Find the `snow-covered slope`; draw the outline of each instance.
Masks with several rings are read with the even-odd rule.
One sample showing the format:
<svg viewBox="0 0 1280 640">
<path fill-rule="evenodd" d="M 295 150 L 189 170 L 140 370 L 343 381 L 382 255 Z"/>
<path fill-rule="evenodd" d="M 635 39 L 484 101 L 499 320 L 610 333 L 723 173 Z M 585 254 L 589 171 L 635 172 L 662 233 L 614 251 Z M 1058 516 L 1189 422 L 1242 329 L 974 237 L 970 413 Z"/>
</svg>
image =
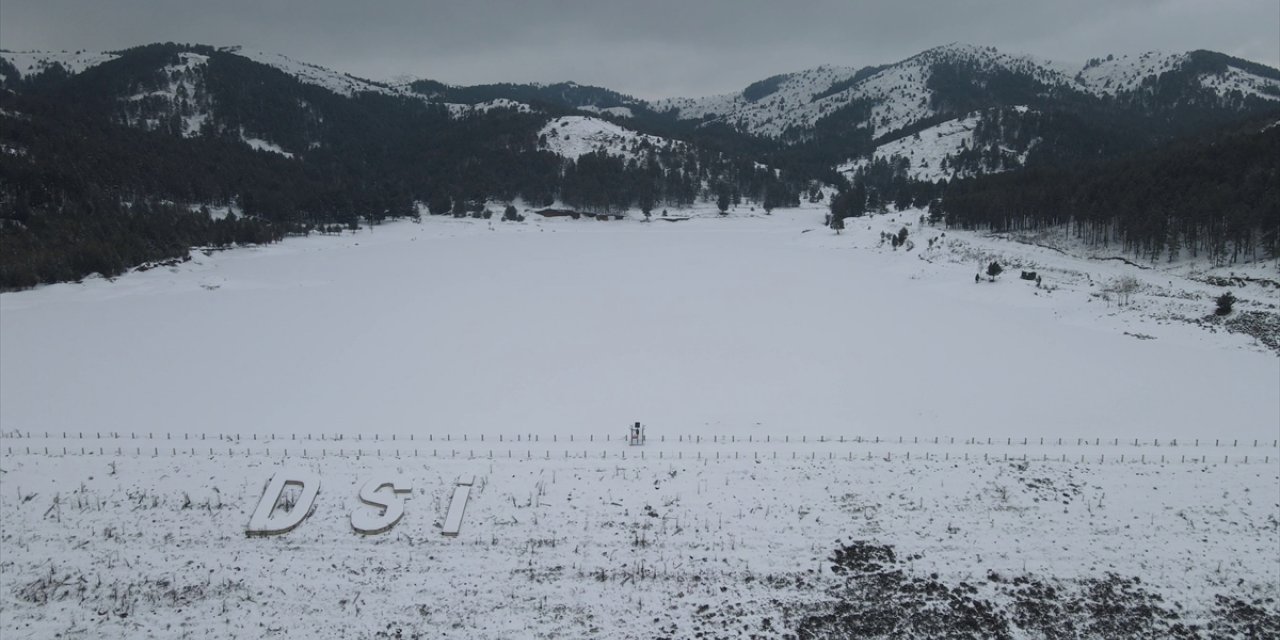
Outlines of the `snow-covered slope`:
<svg viewBox="0 0 1280 640">
<path fill-rule="evenodd" d="M 341 95 L 350 96 L 367 92 L 425 100 L 435 102 L 426 96 L 412 90 L 405 84 L 382 83 L 364 79 L 309 63 L 298 61 L 281 54 L 247 50 L 233 46 L 224 50 L 276 68 L 305 83 L 317 85 Z M 511 100 L 499 99 L 476 104 L 444 104 L 451 115 L 457 117 L 486 112 L 494 109 L 507 108 L 525 112 L 533 110 L 529 105 Z"/>
<path fill-rule="evenodd" d="M 363 79 L 313 64 L 296 60 L 282 54 L 250 50 L 239 47 L 228 47 L 221 50 L 273 67 L 290 75 L 302 82 L 323 87 L 337 94 L 349 96 L 365 92 L 379 93 L 389 95 L 414 95 L 410 92 L 399 87 Z"/>
<path fill-rule="evenodd" d="M 1174 54 L 1159 52 L 1148 52 L 1135 56 L 1114 56 L 1089 62 L 1074 77 L 1080 88 L 1097 95 L 1114 95 L 1118 93 L 1135 89 L 1148 77 L 1170 71 L 1181 65 L 1186 59 L 1186 54 Z"/>
<path fill-rule="evenodd" d="M 1238 90 L 1242 95 L 1260 98 L 1280 102 L 1280 80 L 1272 78 L 1264 78 L 1237 67 L 1229 66 L 1225 72 L 1214 74 L 1204 74 L 1200 76 L 1200 81 L 1203 86 L 1213 90 L 1221 96 Z"/>
<path fill-rule="evenodd" d="M 246 49 L 238 46 L 220 48 L 222 52 L 234 54 L 277 69 L 302 82 L 322 87 L 339 95 L 350 96 L 368 92 L 421 99 L 423 97 L 404 86 L 367 80 L 318 65 L 297 60 L 283 54 Z M 46 52 L 27 52 L 19 55 L 6 52 L 0 55 L 11 60 L 21 71 L 28 68 L 39 71 L 55 62 L 61 62 L 74 74 L 96 64 L 119 57 L 113 54 L 53 54 Z M 446 105 L 452 115 L 458 116 L 500 108 L 512 108 L 527 111 L 531 108 L 527 105 L 508 100 L 496 100 L 476 105 L 450 104 Z M 182 53 L 183 64 L 164 68 L 168 72 L 183 72 L 207 61 L 207 56 L 193 53 Z M 146 96 L 174 95 L 181 81 L 175 81 L 168 89 L 135 95 L 131 99 L 139 99 Z M 194 87 L 188 83 L 185 89 L 189 95 Z"/>
<path fill-rule="evenodd" d="M 930 106 L 935 93 L 927 86 L 936 64 L 947 63 L 967 65 L 980 72 L 1006 71 L 1027 76 L 1043 84 L 1051 86 L 1070 84 L 1072 80 L 1063 72 L 1060 64 L 1025 55 L 1007 54 L 993 48 L 961 44 L 952 44 L 925 51 L 867 78 L 848 91 L 848 100 L 869 100 L 873 103 L 870 120 L 875 138 L 916 123 L 938 113 Z M 829 100 L 846 99 L 838 93 Z"/>
<path fill-rule="evenodd" d="M 582 111 L 623 118 L 630 118 L 634 117 L 633 111 L 629 106 L 602 108 L 590 105 L 584 105 L 577 108 Z"/>
<path fill-rule="evenodd" d="M 40 74 L 56 64 L 61 66 L 69 73 L 73 75 L 118 57 L 116 54 L 84 51 L 69 52 L 39 51 L 10 51 L 0 50 L 0 57 L 12 63 L 22 78 Z"/>
<path fill-rule="evenodd" d="M 910 179 L 933 182 L 958 177 L 967 177 L 980 173 L 990 173 L 1023 166 L 1029 152 L 1040 140 L 1035 138 L 1024 148 L 1015 149 L 999 143 L 988 143 L 988 147 L 997 146 L 1001 157 L 1001 164 L 961 165 L 955 163 L 956 157 L 963 152 L 976 148 L 975 135 L 985 114 L 978 110 L 894 140 L 879 145 L 870 157 L 856 158 L 839 166 L 838 170 L 848 175 L 881 159 L 892 163 L 905 160 L 907 164 L 906 174 Z M 1025 114 L 1029 112 L 1028 106 L 1013 106 L 1010 111 Z"/>
<path fill-rule="evenodd" d="M 472 104 L 444 103 L 452 117 L 460 117 L 480 113 L 485 113 L 497 109 L 509 109 L 525 113 L 532 112 L 533 108 L 527 104 L 507 99 L 498 99 L 490 101 Z"/>
<path fill-rule="evenodd" d="M 204 89 L 204 69 L 208 61 L 208 56 L 191 52 L 178 53 L 181 62 L 166 66 L 161 70 L 168 83 L 161 86 L 143 90 L 122 99 L 127 103 L 123 109 L 126 124 L 150 130 L 164 126 L 171 117 L 177 116 L 179 120 L 175 133 L 188 137 L 198 135 L 202 127 L 212 115 L 212 104 Z"/>
<path fill-rule="evenodd" d="M 699 98 L 677 98 L 655 101 L 651 106 L 658 111 L 675 110 L 679 119 L 696 120 L 706 119 L 727 123 L 747 133 L 775 138 L 794 128 L 803 130 L 838 109 L 858 100 L 870 101 L 871 112 L 865 124 L 876 138 L 936 115 L 931 105 L 934 94 L 927 84 L 937 64 L 954 63 L 981 73 L 1000 71 L 1022 75 L 1043 84 L 1098 95 L 1114 94 L 1136 89 L 1147 77 L 1178 69 L 1192 58 L 1191 54 L 1150 53 L 1093 60 L 1082 66 L 1024 55 L 1001 52 L 994 48 L 963 44 L 952 44 L 933 48 L 869 74 L 850 67 L 826 66 L 790 74 L 777 84 L 776 90 L 753 102 L 740 92 Z M 1201 85 L 1224 95 L 1236 89 L 1247 95 L 1280 101 L 1280 82 L 1233 66 L 1224 72 L 1200 74 Z"/>
<path fill-rule="evenodd" d="M 879 159 L 891 161 L 897 158 L 904 158 L 910 163 L 906 174 L 913 180 L 935 181 L 954 176 L 952 172 L 943 167 L 944 160 L 973 145 L 973 133 L 979 119 L 978 115 L 970 114 L 963 117 L 949 120 L 914 134 L 879 146 L 870 158 L 860 158 L 840 166 L 838 170 L 844 173 L 851 173 Z"/>
<path fill-rule="evenodd" d="M 402 84 L 384 83 L 357 77 L 318 65 L 298 60 L 282 54 L 249 49 L 238 46 L 220 47 L 221 52 L 237 55 L 279 70 L 305 83 L 322 87 L 337 94 L 347 96 L 368 92 L 419 99 L 427 99 Z M 120 57 L 115 53 L 30 51 L 24 52 L 0 51 L 0 58 L 6 59 L 16 67 L 22 78 L 41 73 L 56 64 L 61 64 L 70 74 L 76 74 L 99 64 Z M 494 108 L 514 108 L 524 111 L 530 110 L 529 105 L 508 100 L 495 100 L 475 105 L 447 104 L 451 114 L 458 115 L 487 111 Z M 182 53 L 184 64 L 166 69 L 166 71 L 190 69 L 190 60 L 207 61 L 207 56 L 193 53 Z M 615 115 L 630 116 L 628 109 L 606 110 Z"/>
<path fill-rule="evenodd" d="M 729 123 L 742 130 L 758 135 L 779 136 L 790 127 L 811 125 L 817 116 L 823 115 L 833 105 L 828 101 L 814 103 L 814 98 L 837 82 L 847 81 L 857 73 L 858 69 L 850 67 L 822 66 L 817 68 L 790 74 L 779 84 L 776 90 L 755 101 L 750 100 L 740 92 L 699 98 L 678 98 L 655 101 L 651 106 L 656 111 L 676 110 L 681 119 L 700 119 L 709 117 Z"/>
<path fill-rule="evenodd" d="M 216 100 L 206 89 L 205 73 L 210 56 L 193 52 L 180 52 L 178 63 L 164 66 L 160 75 L 166 82 L 159 86 L 148 87 L 121 99 L 122 106 L 120 111 L 125 124 L 153 131 L 170 126 L 172 133 L 186 137 L 200 135 L 205 125 L 214 121 Z M 255 149 L 279 154 L 290 158 L 294 155 L 274 142 L 263 138 L 246 135 L 242 128 L 239 137 L 245 144 Z"/>
<path fill-rule="evenodd" d="M 683 98 L 654 102 L 654 110 L 676 109 L 681 119 L 711 118 L 731 124 L 748 133 L 776 138 L 790 128 L 807 128 L 826 115 L 857 100 L 869 100 L 872 104 L 868 125 L 875 138 L 936 114 L 930 105 L 932 93 L 927 85 L 933 66 L 941 62 L 967 63 L 984 70 L 1002 69 L 1026 74 L 1047 84 L 1068 84 L 1073 81 L 1058 64 L 1025 56 L 1002 53 L 993 48 L 959 44 L 952 44 L 928 50 L 852 82 L 858 72 L 857 68 L 825 66 L 789 75 L 774 92 L 759 100 L 752 102 L 739 93 L 691 99 Z M 840 88 L 838 83 L 850 85 L 842 90 L 832 91 Z"/>
<path fill-rule="evenodd" d="M 1096 95 L 1112 95 L 1137 89 L 1149 78 L 1173 71 L 1192 61 L 1192 54 L 1153 51 L 1134 56 L 1110 57 L 1091 61 L 1073 77 L 1081 88 Z M 1238 90 L 1242 95 L 1280 101 L 1280 79 L 1265 77 L 1229 64 L 1224 71 L 1212 73 L 1200 73 L 1197 78 L 1202 86 L 1222 96 Z"/>
<path fill-rule="evenodd" d="M 628 159 L 642 156 L 646 146 L 657 149 L 672 143 L 667 139 L 646 134 L 642 134 L 601 119 L 585 116 L 565 116 L 549 121 L 539 132 L 540 138 L 545 137 L 547 150 L 563 157 L 576 159 L 587 153 L 598 151 Z"/>
</svg>

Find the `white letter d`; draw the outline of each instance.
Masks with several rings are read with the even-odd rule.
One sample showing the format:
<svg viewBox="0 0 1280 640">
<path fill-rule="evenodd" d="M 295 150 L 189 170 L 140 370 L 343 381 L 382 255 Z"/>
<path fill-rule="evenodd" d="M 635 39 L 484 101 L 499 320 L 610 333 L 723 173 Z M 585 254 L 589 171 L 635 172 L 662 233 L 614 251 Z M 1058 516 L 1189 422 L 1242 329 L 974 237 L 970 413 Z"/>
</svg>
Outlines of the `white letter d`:
<svg viewBox="0 0 1280 640">
<path fill-rule="evenodd" d="M 249 536 L 266 536 L 286 533 L 297 527 L 309 514 L 318 492 L 319 484 L 319 477 L 313 473 L 302 471 L 282 471 L 275 474 L 267 485 L 262 497 L 251 517 L 245 534 Z M 288 510 L 276 509 L 287 485 L 300 485 L 302 490 L 296 502 Z"/>
</svg>

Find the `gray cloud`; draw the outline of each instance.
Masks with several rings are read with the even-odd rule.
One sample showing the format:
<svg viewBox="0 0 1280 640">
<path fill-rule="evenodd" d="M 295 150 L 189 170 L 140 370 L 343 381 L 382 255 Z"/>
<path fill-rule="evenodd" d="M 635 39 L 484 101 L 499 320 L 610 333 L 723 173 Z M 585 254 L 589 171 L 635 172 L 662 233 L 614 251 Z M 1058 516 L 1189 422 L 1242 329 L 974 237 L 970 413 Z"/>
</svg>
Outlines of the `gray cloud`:
<svg viewBox="0 0 1280 640">
<path fill-rule="evenodd" d="M 1151 50 L 1184 51 L 1203 47 L 1280 67 L 1280 3 L 1275 0 L 1078 0 L 1073 2 L 1024 0 L 898 1 L 630 0 L 468 0 L 460 2 L 389 0 L 364 3 L 333 0 L 123 0 L 5 0 L 0 6 L 0 47 L 12 49 L 116 49 L 157 41 L 234 45 L 280 53 L 376 80 L 408 75 L 464 84 L 503 81 L 574 81 L 605 86 L 646 98 L 728 92 L 773 74 L 825 64 L 856 66 L 894 62 L 932 46 L 959 41 L 1068 61 Z"/>
</svg>

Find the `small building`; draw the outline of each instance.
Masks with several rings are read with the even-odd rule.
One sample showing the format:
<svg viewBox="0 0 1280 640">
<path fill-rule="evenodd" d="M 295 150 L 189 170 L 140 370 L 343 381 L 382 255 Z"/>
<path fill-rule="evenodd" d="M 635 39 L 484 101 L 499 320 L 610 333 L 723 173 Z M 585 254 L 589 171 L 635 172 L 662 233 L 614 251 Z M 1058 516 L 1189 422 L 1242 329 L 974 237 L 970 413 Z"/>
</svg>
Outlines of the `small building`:
<svg viewBox="0 0 1280 640">
<path fill-rule="evenodd" d="M 558 209 L 548 208 L 535 212 L 546 218 L 567 217 L 571 217 L 574 219 L 579 219 L 581 215 L 579 212 L 567 209 Z"/>
<path fill-rule="evenodd" d="M 546 218 L 566 217 L 570 217 L 576 220 L 584 216 L 602 221 L 615 220 L 621 220 L 627 217 L 627 213 L 593 212 L 585 212 L 568 209 L 561 209 L 547 208 L 535 212 Z"/>
</svg>

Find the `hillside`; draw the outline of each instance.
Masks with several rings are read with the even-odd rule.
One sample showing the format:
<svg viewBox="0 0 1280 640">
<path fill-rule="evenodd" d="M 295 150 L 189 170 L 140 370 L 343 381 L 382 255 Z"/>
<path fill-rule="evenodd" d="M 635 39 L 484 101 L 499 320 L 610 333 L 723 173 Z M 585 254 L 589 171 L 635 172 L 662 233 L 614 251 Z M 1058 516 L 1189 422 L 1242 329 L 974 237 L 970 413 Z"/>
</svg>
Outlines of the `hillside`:
<svg viewBox="0 0 1280 640">
<path fill-rule="evenodd" d="M 566 116 L 549 121 L 539 132 L 539 137 L 546 149 L 562 157 L 576 160 L 587 153 L 598 152 L 628 160 L 642 158 L 648 150 L 656 151 L 669 146 L 671 142 L 660 137 L 642 134 L 598 118 L 581 116 Z"/>
<path fill-rule="evenodd" d="M 1097 163 L 973 177 L 953 182 L 934 210 L 935 217 L 944 217 L 949 226 L 996 231 L 1033 231 L 1068 226 L 1091 246 L 1116 246 L 1139 259 L 1155 263 L 1176 261 L 1181 255 L 1204 256 L 1216 264 L 1246 263 L 1277 255 L 1280 244 L 1280 130 L 1268 119 L 1148 151 Z"/>
<path fill-rule="evenodd" d="M 486 201 L 519 201 L 616 211 L 690 206 L 697 202 L 749 203 L 770 210 L 836 190 L 838 216 L 933 205 L 950 197 L 949 183 L 990 174 L 1072 168 L 1159 150 L 1247 122 L 1280 118 L 1280 71 L 1213 52 L 1096 58 L 1078 67 L 969 45 L 939 46 L 897 63 L 860 68 L 828 66 L 767 78 L 731 95 L 646 102 L 611 90 L 573 83 L 454 86 L 428 80 L 396 84 L 366 80 L 273 53 L 170 43 L 106 53 L 0 52 L 0 236 L 0 288 L 24 287 L 100 273 L 112 275 L 143 262 L 173 258 L 192 245 L 218 245 L 368 224 L 417 214 L 482 215 Z M 238 215 L 212 220 L 202 211 L 237 211 Z"/>
<path fill-rule="evenodd" d="M 477 103 L 442 102 L 412 90 L 368 82 L 277 56 L 210 47 L 164 44 L 80 59 L 78 73 L 68 74 L 51 61 L 47 71 L 29 76 L 7 71 L 0 93 L 0 167 L 5 176 L 0 211 L 0 289 L 79 278 L 94 272 L 113 276 L 142 262 L 175 258 L 193 245 L 215 245 L 369 224 L 426 212 L 459 216 L 482 215 L 486 199 L 565 204 L 600 210 L 687 205 L 711 192 L 732 191 L 737 199 L 763 204 L 794 203 L 808 182 L 802 175 L 759 170 L 755 158 L 636 132 L 662 154 L 637 154 L 621 137 L 599 139 L 589 151 L 556 154 L 544 148 L 543 130 L 553 119 L 578 112 L 546 102 L 537 106 L 487 94 Z M 203 210 L 236 210 L 237 217 L 211 220 Z M 615 127 L 593 116 L 594 127 Z M 138 226 L 164 228 L 140 234 Z M 87 238 L 73 229 L 93 228 Z M 619 162 L 620 153 L 640 162 Z"/>
<path fill-rule="evenodd" d="M 868 128 L 875 140 L 945 114 L 958 115 L 957 107 L 978 108 L 1019 104 L 1010 98 L 1073 99 L 1070 94 L 1112 97 L 1117 104 L 1140 101 L 1156 86 L 1178 82 L 1205 92 L 1237 110 L 1274 108 L 1280 104 L 1280 71 L 1206 51 L 1178 54 L 1151 53 L 1135 57 L 1096 59 L 1075 70 L 1067 64 L 1000 52 L 993 48 L 954 44 L 935 48 L 890 65 L 860 69 L 845 67 L 825 67 L 774 77 L 765 95 L 752 95 L 752 86 L 740 93 L 698 98 L 678 98 L 654 102 L 655 111 L 674 111 L 675 118 L 705 122 L 723 122 L 754 135 L 776 137 L 801 135 L 835 112 L 861 102 L 869 104 L 869 114 L 859 125 Z M 1173 103 L 1182 97 L 1162 96 Z"/>
</svg>

